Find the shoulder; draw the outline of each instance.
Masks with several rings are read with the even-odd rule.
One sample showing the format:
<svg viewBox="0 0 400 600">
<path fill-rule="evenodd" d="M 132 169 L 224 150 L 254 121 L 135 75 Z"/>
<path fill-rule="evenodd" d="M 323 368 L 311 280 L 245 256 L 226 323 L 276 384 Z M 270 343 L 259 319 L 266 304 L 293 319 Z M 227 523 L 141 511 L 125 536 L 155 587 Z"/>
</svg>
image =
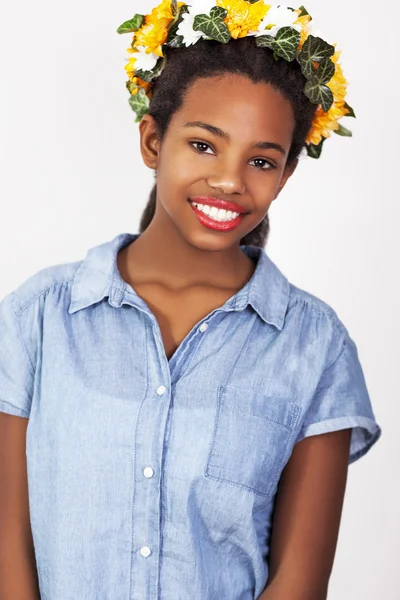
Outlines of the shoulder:
<svg viewBox="0 0 400 600">
<path fill-rule="evenodd" d="M 289 295 L 286 319 L 288 325 L 290 329 L 295 328 L 305 343 L 306 339 L 328 346 L 335 355 L 351 338 L 347 327 L 333 306 L 323 299 L 306 290 L 299 287 L 289 281 Z"/>
<path fill-rule="evenodd" d="M 66 291 L 74 279 L 77 270 L 83 261 L 75 261 L 61 264 L 57 264 L 46 267 L 35 272 L 19 284 L 8 296 L 12 296 L 14 310 L 17 315 L 21 313 L 39 298 L 44 296 L 52 289 L 56 287 L 62 288 Z"/>
<path fill-rule="evenodd" d="M 299 287 L 290 282 L 289 283 L 289 301 L 288 305 L 289 309 L 293 309 L 296 310 L 307 307 L 309 309 L 310 313 L 316 316 L 323 316 L 339 327 L 344 326 L 339 317 L 336 311 L 328 302 L 306 290 Z"/>
</svg>

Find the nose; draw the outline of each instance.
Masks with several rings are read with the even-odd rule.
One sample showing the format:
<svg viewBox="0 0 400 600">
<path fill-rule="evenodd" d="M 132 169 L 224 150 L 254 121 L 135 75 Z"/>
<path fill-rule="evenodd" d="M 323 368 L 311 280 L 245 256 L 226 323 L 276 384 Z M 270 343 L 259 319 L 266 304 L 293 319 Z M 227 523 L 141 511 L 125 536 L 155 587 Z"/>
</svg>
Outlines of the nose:
<svg viewBox="0 0 400 600">
<path fill-rule="evenodd" d="M 231 164 L 231 165 L 222 166 L 219 172 L 214 174 L 208 178 L 207 182 L 211 188 L 218 189 L 224 194 L 235 194 L 233 193 L 243 194 L 246 189 L 240 169 L 238 167 Z"/>
</svg>

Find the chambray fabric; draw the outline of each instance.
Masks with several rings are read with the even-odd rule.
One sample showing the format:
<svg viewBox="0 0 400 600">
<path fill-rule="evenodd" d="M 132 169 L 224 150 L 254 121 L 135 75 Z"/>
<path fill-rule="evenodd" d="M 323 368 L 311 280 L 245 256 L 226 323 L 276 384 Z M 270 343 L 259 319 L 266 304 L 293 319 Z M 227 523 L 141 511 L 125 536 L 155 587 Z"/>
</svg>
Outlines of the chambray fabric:
<svg viewBox="0 0 400 600">
<path fill-rule="evenodd" d="M 380 437 L 382 431 L 376 422 L 355 342 L 333 309 L 320 299 L 290 283 L 263 249 L 245 245 L 240 248 L 258 264 L 249 283 L 195 325 L 168 362 L 157 322 L 148 306 L 121 277 L 116 264 L 117 251 L 140 235 L 127 232 L 89 250 L 85 259 L 39 270 L 1 300 L 0 308 L 0 411 L 29 418 L 26 449 L 31 522 L 42 600 L 255 600 L 267 584 L 272 513 L 280 476 L 295 444 L 305 437 L 352 427 L 350 462 L 360 459 Z"/>
</svg>

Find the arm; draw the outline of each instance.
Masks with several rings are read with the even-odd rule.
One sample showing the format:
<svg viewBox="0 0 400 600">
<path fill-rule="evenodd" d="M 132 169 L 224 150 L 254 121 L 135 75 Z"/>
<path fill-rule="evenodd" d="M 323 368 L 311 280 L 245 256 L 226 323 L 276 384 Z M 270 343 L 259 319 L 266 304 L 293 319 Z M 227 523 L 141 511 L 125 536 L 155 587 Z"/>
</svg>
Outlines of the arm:
<svg viewBox="0 0 400 600">
<path fill-rule="evenodd" d="M 29 419 L 0 412 L 0 561 L 0 598 L 6 600 L 40 600 L 40 596 L 33 543 L 30 524 L 28 497 L 26 454 L 26 431 Z"/>
<path fill-rule="evenodd" d="M 263 593 L 259 596 L 259 600 L 326 600 L 329 580 L 331 573 L 336 549 L 347 478 L 351 428 L 334 432 L 307 437 L 295 445 L 293 452 L 282 474 L 277 494 L 272 531 L 270 557 L 270 572 L 267 586 Z"/>
</svg>

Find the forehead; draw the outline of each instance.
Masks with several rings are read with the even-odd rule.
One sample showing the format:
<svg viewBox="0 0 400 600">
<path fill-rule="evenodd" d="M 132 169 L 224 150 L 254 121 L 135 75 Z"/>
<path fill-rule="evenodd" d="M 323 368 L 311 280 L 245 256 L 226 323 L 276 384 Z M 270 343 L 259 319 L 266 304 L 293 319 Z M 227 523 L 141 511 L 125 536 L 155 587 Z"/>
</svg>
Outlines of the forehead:
<svg viewBox="0 0 400 600">
<path fill-rule="evenodd" d="M 181 107 L 175 114 L 175 125 L 182 127 L 185 122 L 197 120 L 212 124 L 225 130 L 233 137 L 237 136 L 244 142 L 248 137 L 252 141 L 263 134 L 283 144 L 291 144 L 295 122 L 293 109 L 290 101 L 285 98 L 281 92 L 265 82 L 255 83 L 246 77 L 238 74 L 230 74 L 218 77 L 199 78 L 189 87 Z"/>
</svg>

